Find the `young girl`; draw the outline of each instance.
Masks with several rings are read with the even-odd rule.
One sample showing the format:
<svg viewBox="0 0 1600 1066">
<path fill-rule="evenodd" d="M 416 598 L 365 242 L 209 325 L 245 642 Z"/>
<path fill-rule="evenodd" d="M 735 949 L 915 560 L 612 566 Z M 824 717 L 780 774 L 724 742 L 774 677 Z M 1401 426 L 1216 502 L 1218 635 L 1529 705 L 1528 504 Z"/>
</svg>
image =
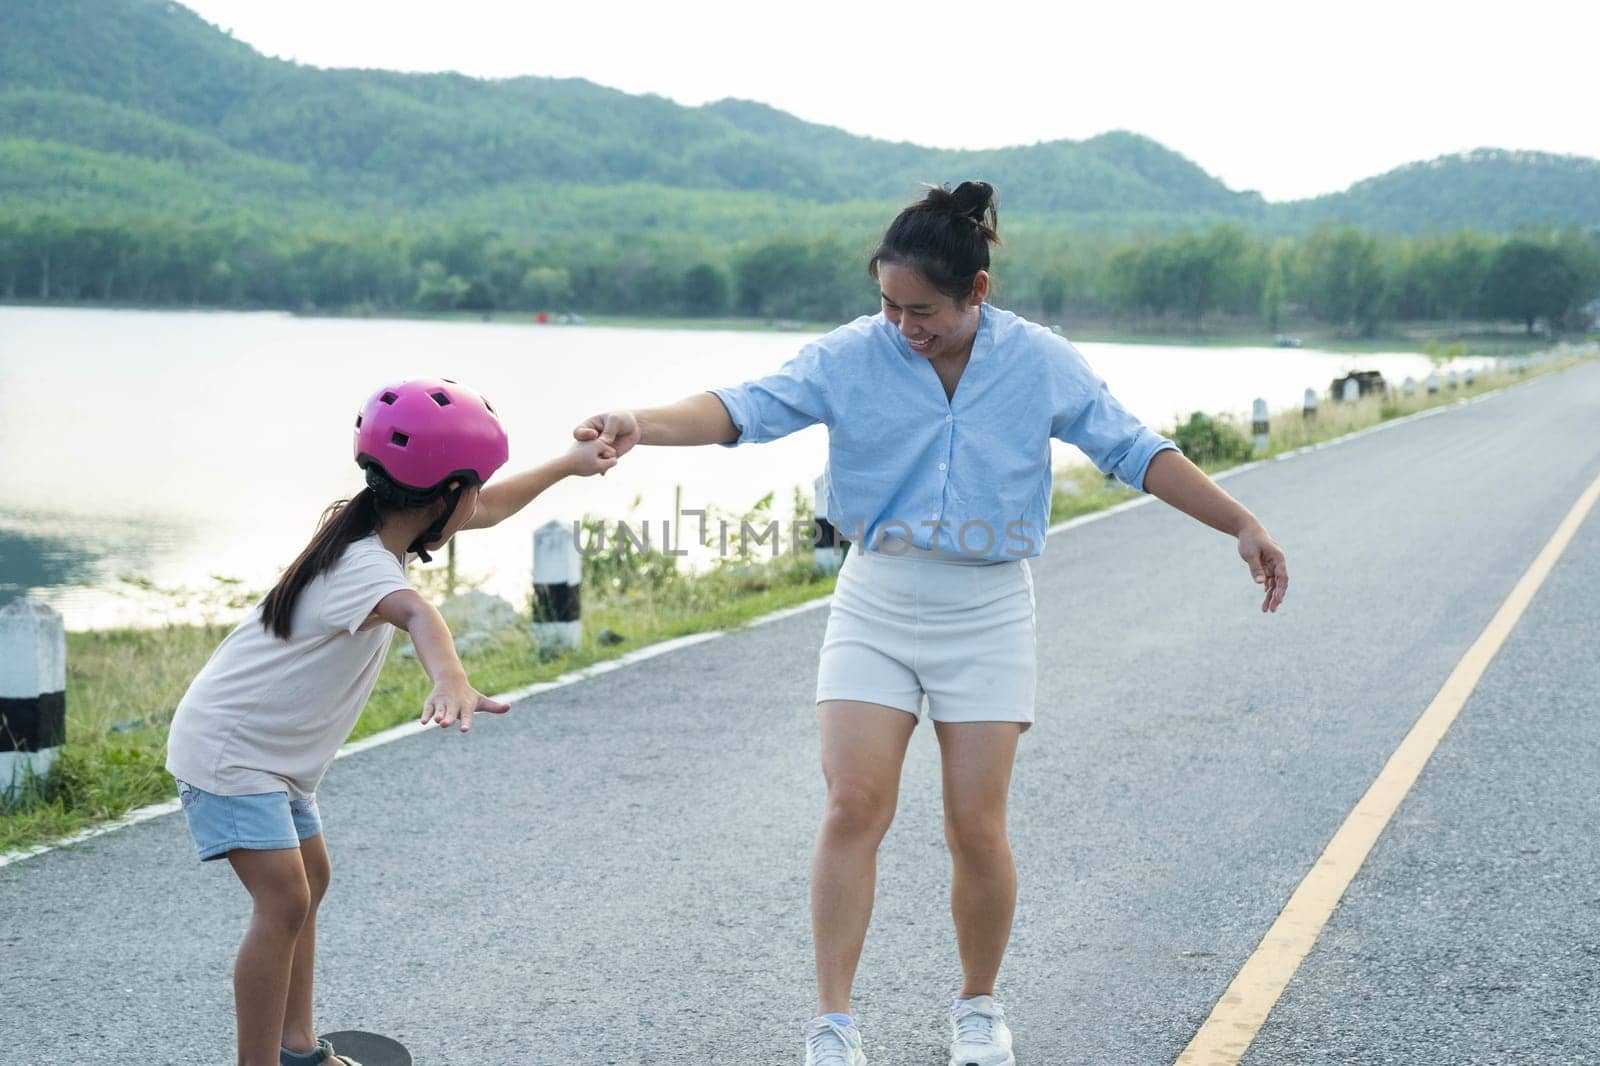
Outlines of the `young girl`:
<svg viewBox="0 0 1600 1066">
<path fill-rule="evenodd" d="M 167 768 L 177 780 L 181 802 L 201 861 L 226 857 L 253 900 L 252 920 L 237 957 L 234 977 L 239 1066 L 358 1066 L 318 1039 L 311 1012 L 316 913 L 331 873 L 314 792 L 336 753 L 353 728 L 376 681 L 396 626 L 408 632 L 434 688 L 424 702 L 421 721 L 468 730 L 476 712 L 504 713 L 509 706 L 490 700 L 469 684 L 442 616 L 406 581 L 405 566 L 414 555 L 425 561 L 460 529 L 495 526 L 563 477 L 602 474 L 616 462 L 614 450 L 602 444 L 579 444 L 563 456 L 485 489 L 483 485 L 508 457 L 507 437 L 492 406 L 474 390 L 445 379 L 418 378 L 383 387 L 371 396 L 356 418 L 355 459 L 365 472 L 366 489 L 329 509 L 316 535 L 259 605 L 222 643 L 183 696 L 171 726 Z"/>
<path fill-rule="evenodd" d="M 877 849 L 893 818 L 906 746 L 925 706 L 942 752 L 946 836 L 952 859 L 951 906 L 963 974 L 951 1012 L 951 1066 L 1014 1066 L 1011 1031 L 995 990 L 1013 918 L 1017 880 L 1006 831 L 1007 796 L 1018 739 L 1034 720 L 1035 652 L 1033 587 L 1027 560 L 1044 549 L 1051 492 L 1050 438 L 1077 444 L 1102 470 L 1236 539 L 1238 552 L 1264 590 L 1263 611 L 1277 610 L 1288 584 L 1284 556 L 1260 522 L 1173 447 L 1123 410 L 1071 344 L 1049 330 L 989 305 L 989 245 L 997 239 L 993 188 L 969 181 L 954 189 L 935 188 L 892 220 L 867 268 L 881 289 L 881 312 L 830 332 L 772 376 L 656 408 L 598 414 L 575 429 L 577 440 L 613 443 L 619 456 L 635 445 L 758 444 L 821 422 L 829 428 L 827 518 L 854 546 L 840 574 L 821 653 L 816 694 L 826 799 L 812 864 L 812 904 L 819 1010 L 805 1037 L 809 1066 L 864 1066 L 867 1057 L 851 1011 L 851 989 L 873 907 Z"/>
</svg>

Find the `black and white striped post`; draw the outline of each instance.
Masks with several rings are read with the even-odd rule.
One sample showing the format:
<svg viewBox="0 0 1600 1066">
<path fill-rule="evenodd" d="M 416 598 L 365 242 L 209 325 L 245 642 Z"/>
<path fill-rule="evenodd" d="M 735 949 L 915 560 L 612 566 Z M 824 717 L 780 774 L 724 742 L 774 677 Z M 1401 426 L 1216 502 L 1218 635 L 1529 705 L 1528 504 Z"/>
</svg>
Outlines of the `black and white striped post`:
<svg viewBox="0 0 1600 1066">
<path fill-rule="evenodd" d="M 1252 404 L 1252 427 L 1254 438 L 1254 451 L 1257 455 L 1266 453 L 1268 446 L 1270 432 L 1269 415 L 1267 401 L 1263 398 L 1256 398 Z"/>
<path fill-rule="evenodd" d="M 46 778 L 65 738 L 65 642 L 63 617 L 51 607 L 22 599 L 0 609 L 0 796 L 9 798 L 31 778 Z"/>
<path fill-rule="evenodd" d="M 533 551 L 533 588 L 534 594 L 532 636 L 537 647 L 548 650 L 572 650 L 580 646 L 582 638 L 581 617 L 581 594 L 582 564 L 573 530 L 560 522 L 553 520 L 535 531 Z"/>
<path fill-rule="evenodd" d="M 839 541 L 837 531 L 827 518 L 827 469 L 814 481 L 814 495 L 813 518 L 817 531 L 813 551 L 813 566 L 817 573 L 832 575 L 839 573 L 843 559 L 843 546 Z"/>
</svg>

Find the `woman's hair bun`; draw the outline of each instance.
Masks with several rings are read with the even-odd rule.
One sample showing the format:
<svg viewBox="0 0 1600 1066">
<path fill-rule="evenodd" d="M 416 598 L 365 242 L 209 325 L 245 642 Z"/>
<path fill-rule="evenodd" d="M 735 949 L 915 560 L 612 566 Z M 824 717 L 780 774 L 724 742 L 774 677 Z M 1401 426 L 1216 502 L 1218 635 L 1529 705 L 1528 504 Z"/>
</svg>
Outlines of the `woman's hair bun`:
<svg viewBox="0 0 1600 1066">
<path fill-rule="evenodd" d="M 989 269 L 990 260 L 989 244 L 999 244 L 996 193 L 994 187 L 985 181 L 964 181 L 953 189 L 943 184 L 927 184 L 924 196 L 902 210 L 890 224 L 868 264 L 869 275 L 876 279 L 880 263 L 910 264 L 939 291 L 957 300 L 965 300 L 971 294 L 978 272 Z"/>
<path fill-rule="evenodd" d="M 983 225 L 988 223 L 988 218 L 995 205 L 995 188 L 985 181 L 962 181 L 950 194 L 951 205 L 974 222 Z"/>
</svg>

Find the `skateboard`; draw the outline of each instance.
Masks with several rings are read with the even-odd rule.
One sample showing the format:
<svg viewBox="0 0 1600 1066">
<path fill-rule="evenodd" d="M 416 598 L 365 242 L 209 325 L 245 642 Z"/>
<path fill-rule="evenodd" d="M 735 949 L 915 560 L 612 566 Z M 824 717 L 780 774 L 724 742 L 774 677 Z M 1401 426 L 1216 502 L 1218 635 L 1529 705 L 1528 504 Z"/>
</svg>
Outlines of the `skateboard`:
<svg viewBox="0 0 1600 1066">
<path fill-rule="evenodd" d="M 404 1045 L 390 1038 L 372 1033 L 351 1030 L 322 1034 L 322 1038 L 330 1044 L 339 1057 L 353 1060 L 364 1066 L 414 1066 L 411 1055 Z"/>
</svg>

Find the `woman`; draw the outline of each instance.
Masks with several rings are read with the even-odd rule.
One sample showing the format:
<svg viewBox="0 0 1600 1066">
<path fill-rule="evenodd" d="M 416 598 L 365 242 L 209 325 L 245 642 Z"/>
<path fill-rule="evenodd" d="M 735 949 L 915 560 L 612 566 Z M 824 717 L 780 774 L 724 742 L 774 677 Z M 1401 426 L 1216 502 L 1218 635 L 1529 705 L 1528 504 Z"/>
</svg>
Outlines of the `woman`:
<svg viewBox="0 0 1600 1066">
<path fill-rule="evenodd" d="M 994 990 L 1015 910 L 1016 876 L 1006 832 L 1006 801 L 1018 738 L 1034 720 L 1034 593 L 1027 559 L 1043 551 L 1051 492 L 1050 437 L 1076 444 L 1103 470 L 1231 536 L 1264 593 L 1263 611 L 1276 611 L 1288 586 L 1284 556 L 1259 521 L 1163 439 L 1124 411 L 1067 340 L 989 304 L 989 244 L 998 241 L 994 189 L 984 182 L 965 182 L 954 190 L 934 188 L 892 220 L 867 268 L 881 288 L 882 310 L 828 333 L 771 376 L 655 408 L 597 414 L 574 430 L 579 441 L 601 440 L 620 456 L 636 445 L 758 444 L 822 421 L 829 429 L 827 519 L 855 544 L 840 574 L 821 654 L 816 698 L 827 797 L 813 857 L 811 894 L 820 1012 L 807 1031 L 808 1066 L 865 1066 L 861 1037 L 850 1014 L 850 992 L 874 901 L 876 851 L 894 815 L 904 754 L 923 707 L 934 722 L 942 757 L 946 834 L 953 862 L 952 911 L 964 975 L 952 1009 L 952 1066 L 1012 1066 L 1011 1032 Z"/>
</svg>

